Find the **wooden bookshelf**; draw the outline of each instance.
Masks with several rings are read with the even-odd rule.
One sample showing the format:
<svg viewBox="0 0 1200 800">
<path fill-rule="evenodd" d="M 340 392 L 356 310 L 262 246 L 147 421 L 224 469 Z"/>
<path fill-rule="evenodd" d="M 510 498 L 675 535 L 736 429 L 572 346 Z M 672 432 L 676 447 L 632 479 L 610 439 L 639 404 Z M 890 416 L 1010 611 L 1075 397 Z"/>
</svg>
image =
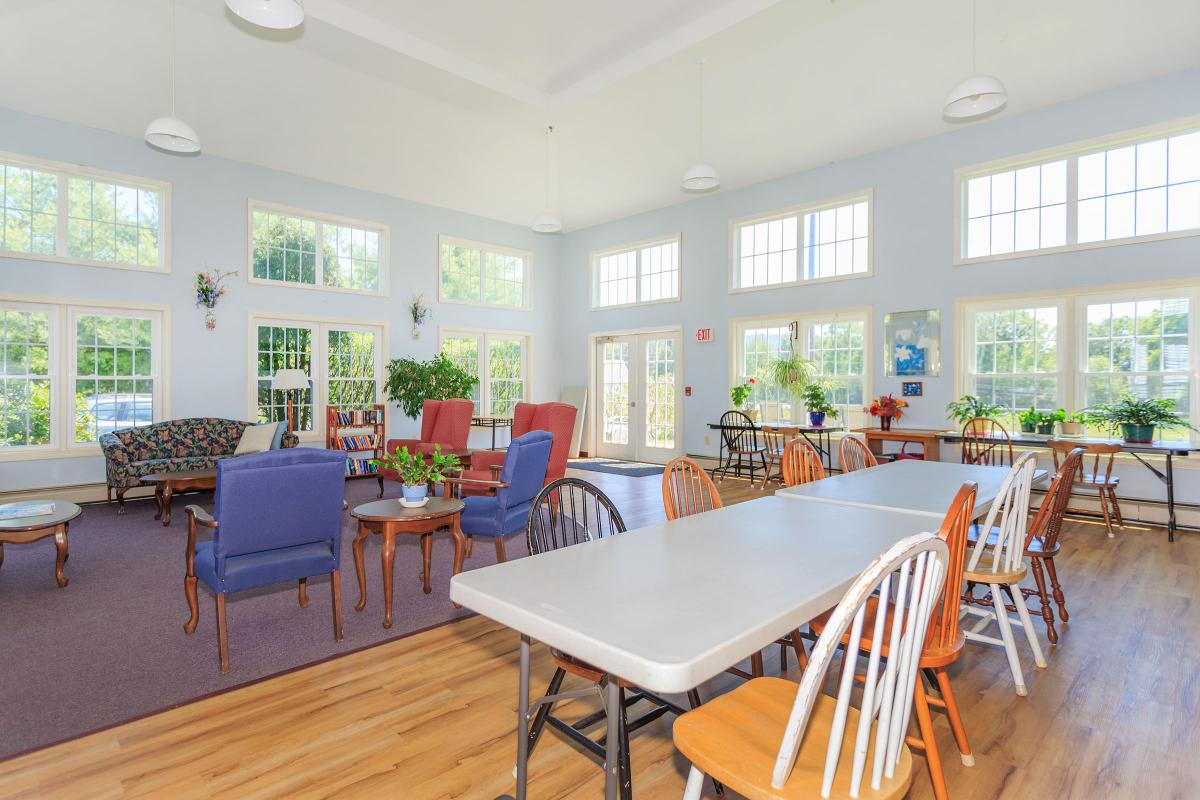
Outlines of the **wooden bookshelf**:
<svg viewBox="0 0 1200 800">
<path fill-rule="evenodd" d="M 326 449 L 342 450 L 347 453 L 345 474 L 347 478 L 372 477 L 377 475 L 379 469 L 369 461 L 384 456 L 386 430 L 386 413 L 384 404 L 376 404 L 369 409 L 342 410 L 335 406 L 327 406 L 326 419 Z"/>
</svg>

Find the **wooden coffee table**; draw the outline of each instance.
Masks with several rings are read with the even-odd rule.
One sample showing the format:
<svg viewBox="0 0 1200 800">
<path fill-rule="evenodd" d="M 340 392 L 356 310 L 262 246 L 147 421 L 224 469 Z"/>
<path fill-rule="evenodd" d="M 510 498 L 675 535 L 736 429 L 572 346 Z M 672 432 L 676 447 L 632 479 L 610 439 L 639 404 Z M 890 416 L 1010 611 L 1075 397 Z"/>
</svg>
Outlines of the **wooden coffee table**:
<svg viewBox="0 0 1200 800">
<path fill-rule="evenodd" d="M 142 477 L 143 483 L 154 484 L 156 501 L 158 510 L 154 518 L 162 521 L 162 526 L 170 526 L 172 517 L 172 499 L 174 494 L 190 491 L 213 490 L 216 485 L 216 469 L 208 469 L 158 473 Z"/>
<path fill-rule="evenodd" d="M 454 540 L 454 561 L 452 574 L 456 575 L 461 571 L 466 541 L 460 527 L 460 514 L 465 505 L 461 499 L 432 497 L 425 506 L 418 508 L 404 508 L 397 499 L 378 500 L 355 507 L 351 513 L 358 521 L 358 530 L 352 545 L 360 597 L 355 607 L 360 613 L 366 606 L 366 578 L 364 568 L 363 542 L 372 532 L 380 534 L 383 538 L 381 557 L 384 591 L 385 614 L 383 624 L 386 629 L 392 627 L 393 593 L 393 568 L 397 533 L 420 535 L 423 557 L 422 579 L 424 593 L 431 593 L 430 574 L 433 532 L 447 526 Z"/>
<path fill-rule="evenodd" d="M 81 509 L 75 503 L 60 501 L 52 501 L 55 507 L 53 514 L 27 517 L 18 517 L 0 520 L 0 567 L 4 563 L 4 544 L 23 544 L 54 536 L 56 550 L 55 577 L 59 588 L 67 587 L 69 581 L 64 572 L 64 566 L 69 556 L 68 547 L 68 532 L 69 522 L 81 515 Z"/>
</svg>

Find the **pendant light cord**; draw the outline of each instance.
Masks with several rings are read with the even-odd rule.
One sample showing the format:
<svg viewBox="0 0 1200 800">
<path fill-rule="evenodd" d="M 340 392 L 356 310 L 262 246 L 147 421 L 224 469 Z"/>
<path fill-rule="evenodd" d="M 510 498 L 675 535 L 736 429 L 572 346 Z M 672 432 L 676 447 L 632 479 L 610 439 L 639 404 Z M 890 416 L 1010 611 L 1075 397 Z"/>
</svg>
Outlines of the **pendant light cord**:
<svg viewBox="0 0 1200 800">
<path fill-rule="evenodd" d="M 972 46 L 971 51 L 972 60 L 971 75 L 977 74 L 976 56 L 977 46 L 977 23 L 976 19 L 977 13 L 977 0 L 972 0 L 971 7 Z"/>
<path fill-rule="evenodd" d="M 550 206 L 550 170 L 551 166 L 550 145 L 550 138 L 554 129 L 552 125 L 547 127 L 545 142 L 545 206 L 548 210 Z"/>
<path fill-rule="evenodd" d="M 170 68 L 169 68 L 171 87 L 171 114 L 173 118 L 176 117 L 175 99 L 175 64 L 176 56 L 175 52 L 176 42 L 176 1 L 172 0 L 171 7 L 171 35 L 170 58 Z"/>
<path fill-rule="evenodd" d="M 704 140 L 703 136 L 704 118 L 704 78 L 703 73 L 705 58 L 697 58 L 698 71 L 698 160 L 703 162 L 704 156 Z"/>
</svg>

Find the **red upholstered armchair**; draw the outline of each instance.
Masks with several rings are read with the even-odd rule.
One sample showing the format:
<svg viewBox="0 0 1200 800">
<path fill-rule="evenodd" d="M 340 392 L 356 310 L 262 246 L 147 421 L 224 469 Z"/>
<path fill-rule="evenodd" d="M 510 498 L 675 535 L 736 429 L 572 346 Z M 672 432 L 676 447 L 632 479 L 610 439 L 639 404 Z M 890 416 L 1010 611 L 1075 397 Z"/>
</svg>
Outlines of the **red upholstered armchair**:
<svg viewBox="0 0 1200 800">
<path fill-rule="evenodd" d="M 537 404 L 521 402 L 515 405 L 511 436 L 515 438 L 534 430 L 544 430 L 552 433 L 553 439 L 545 484 L 564 477 L 577 411 L 573 405 L 559 402 L 550 402 Z M 469 468 L 463 472 L 462 478 L 466 480 L 494 480 L 493 469 L 498 470 L 504 462 L 505 451 L 477 451 L 472 453 Z M 472 487 L 469 483 L 463 485 L 463 494 L 481 494 L 489 491 L 484 487 Z"/>
<path fill-rule="evenodd" d="M 435 445 L 440 445 L 442 452 L 466 450 L 473 412 L 473 402 L 467 399 L 454 398 L 445 400 L 424 400 L 421 418 L 421 439 L 389 439 L 386 444 L 387 454 L 397 453 L 402 447 L 407 447 L 410 453 L 428 454 L 433 452 Z M 380 497 L 383 493 L 384 479 L 399 481 L 399 475 L 393 470 L 381 469 L 379 475 Z"/>
</svg>

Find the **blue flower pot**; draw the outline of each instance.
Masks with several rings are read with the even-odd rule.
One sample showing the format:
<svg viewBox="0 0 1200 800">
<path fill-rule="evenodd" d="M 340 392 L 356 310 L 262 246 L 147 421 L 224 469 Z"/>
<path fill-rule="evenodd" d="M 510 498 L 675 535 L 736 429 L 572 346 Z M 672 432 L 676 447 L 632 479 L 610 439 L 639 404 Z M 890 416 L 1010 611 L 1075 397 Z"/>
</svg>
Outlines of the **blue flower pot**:
<svg viewBox="0 0 1200 800">
<path fill-rule="evenodd" d="M 428 500 L 428 484 L 423 483 L 415 486 L 411 486 L 407 484 L 402 484 L 403 504 L 412 507 L 423 506 Z"/>
<path fill-rule="evenodd" d="M 809 425 L 812 427 L 823 427 L 826 417 L 826 412 L 808 412 Z"/>
</svg>

